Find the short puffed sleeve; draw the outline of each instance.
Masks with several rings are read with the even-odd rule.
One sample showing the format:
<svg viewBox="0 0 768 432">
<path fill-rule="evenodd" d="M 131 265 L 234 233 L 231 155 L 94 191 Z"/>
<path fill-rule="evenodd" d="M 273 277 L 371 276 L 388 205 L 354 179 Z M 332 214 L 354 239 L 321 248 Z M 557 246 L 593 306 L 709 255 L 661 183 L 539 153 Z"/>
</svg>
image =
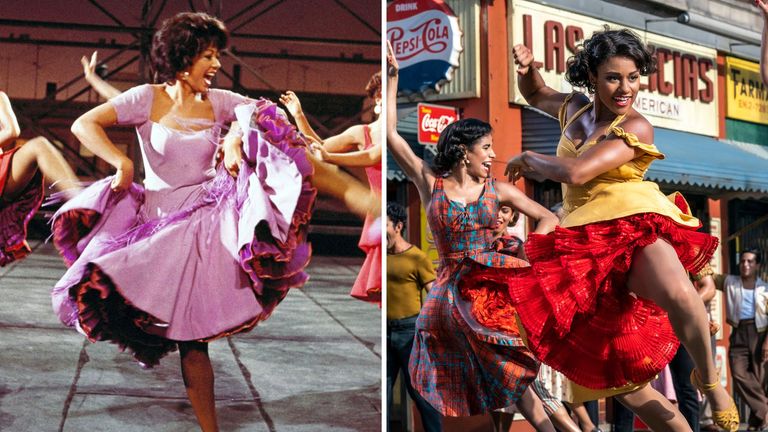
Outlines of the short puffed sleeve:
<svg viewBox="0 0 768 432">
<path fill-rule="evenodd" d="M 210 89 L 208 92 L 208 97 L 214 110 L 216 122 L 220 124 L 227 124 L 235 120 L 234 108 L 239 105 L 245 103 L 253 102 L 253 100 L 247 97 L 228 90 L 218 89 Z"/>
<path fill-rule="evenodd" d="M 126 125 L 137 125 L 145 123 L 149 119 L 154 95 L 154 90 L 151 85 L 145 84 L 130 89 L 113 98 L 109 101 L 115 109 L 117 114 L 117 124 Z"/>
<path fill-rule="evenodd" d="M 642 143 L 638 139 L 635 133 L 627 132 L 622 128 L 618 126 L 614 126 L 611 130 L 612 133 L 618 137 L 622 138 L 629 146 L 636 148 L 657 159 L 664 159 L 665 155 L 659 151 L 655 145 Z"/>
<path fill-rule="evenodd" d="M 576 94 L 576 92 L 573 92 L 566 96 L 564 101 L 560 107 L 558 113 L 558 117 L 559 123 L 561 130 L 565 130 L 566 122 L 568 121 L 567 114 L 567 107 L 571 100 Z"/>
</svg>

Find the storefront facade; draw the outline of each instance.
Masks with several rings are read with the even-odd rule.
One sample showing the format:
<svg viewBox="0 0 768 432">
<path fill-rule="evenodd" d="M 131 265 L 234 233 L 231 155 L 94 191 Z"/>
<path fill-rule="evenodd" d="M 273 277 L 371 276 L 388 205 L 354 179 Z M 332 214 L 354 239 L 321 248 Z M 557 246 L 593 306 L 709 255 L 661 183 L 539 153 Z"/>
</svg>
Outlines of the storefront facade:
<svg viewBox="0 0 768 432">
<path fill-rule="evenodd" d="M 642 79 L 642 88 L 633 106 L 655 126 L 655 143 L 668 159 L 654 162 L 646 178 L 658 182 L 666 194 L 678 190 L 685 194 L 695 215 L 702 220 L 704 230 L 719 238 L 722 246 L 711 262 L 717 273 L 737 272 L 733 259 L 735 246 L 733 235 L 736 226 L 757 238 L 768 239 L 767 233 L 755 229 L 755 220 L 767 227 L 766 218 L 760 219 L 768 190 L 768 152 L 760 153 L 758 146 L 767 146 L 768 130 L 756 129 L 751 125 L 768 128 L 768 116 L 764 123 L 725 115 L 730 102 L 726 92 L 726 57 L 718 43 L 707 44 L 704 36 L 693 42 L 685 34 L 699 34 L 663 23 L 656 27 L 674 30 L 657 33 L 646 29 L 665 18 L 646 12 L 640 13 L 609 1 L 580 1 L 576 2 L 511 0 L 500 2 L 454 0 L 445 2 L 454 9 L 462 27 L 464 47 L 455 73 L 456 81 L 445 84 L 439 94 L 425 95 L 421 100 L 456 107 L 461 118 L 475 117 L 488 121 L 494 129 L 494 149 L 497 156 L 491 173 L 497 178 L 503 178 L 505 162 L 525 149 L 553 155 L 560 136 L 557 120 L 527 106 L 517 91 L 517 76 L 510 53 L 513 46 L 522 42 L 531 48 L 541 73 L 548 85 L 562 92 L 575 91 L 564 79 L 566 62 L 581 41 L 607 24 L 612 28 L 629 27 L 654 47 L 659 65 L 658 72 Z M 390 157 L 388 161 L 388 198 L 409 205 L 409 240 L 429 251 L 431 241 L 415 187 L 409 184 Z M 418 96 L 399 100 L 399 130 L 418 154 L 429 161 L 435 149 L 415 143 L 414 109 Z M 560 185 L 552 182 L 539 183 L 528 180 L 517 183 L 527 194 L 547 207 L 561 200 Z M 729 379 L 725 347 L 729 329 L 725 323 L 720 297 L 714 307 L 714 319 L 724 325 L 718 340 L 718 356 L 724 385 Z M 768 98 L 767 91 L 753 83 L 751 90 L 754 98 Z M 748 77 L 740 91 L 751 91 Z M 467 425 L 455 430 L 473 430 Z M 744 141 L 743 135 L 758 137 Z"/>
</svg>

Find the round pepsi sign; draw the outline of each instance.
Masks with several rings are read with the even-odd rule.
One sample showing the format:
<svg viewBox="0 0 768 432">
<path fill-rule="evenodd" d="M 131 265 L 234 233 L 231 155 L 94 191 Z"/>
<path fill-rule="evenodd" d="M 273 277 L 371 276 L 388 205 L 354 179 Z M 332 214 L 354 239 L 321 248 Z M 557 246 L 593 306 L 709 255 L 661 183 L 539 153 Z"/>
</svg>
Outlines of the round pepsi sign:
<svg viewBox="0 0 768 432">
<path fill-rule="evenodd" d="M 461 51 L 461 33 L 457 17 L 443 0 L 396 0 L 388 5 L 387 12 L 388 21 L 387 30 L 387 37 L 391 44 L 400 67 L 399 91 L 406 94 L 439 91 L 442 84 L 451 80 L 453 71 L 459 64 L 459 55 Z"/>
</svg>

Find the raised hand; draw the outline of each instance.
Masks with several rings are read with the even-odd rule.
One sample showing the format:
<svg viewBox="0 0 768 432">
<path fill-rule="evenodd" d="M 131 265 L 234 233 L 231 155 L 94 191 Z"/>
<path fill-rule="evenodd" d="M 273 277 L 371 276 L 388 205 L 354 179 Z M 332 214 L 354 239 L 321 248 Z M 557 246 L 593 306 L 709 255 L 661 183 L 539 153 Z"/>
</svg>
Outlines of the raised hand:
<svg viewBox="0 0 768 432">
<path fill-rule="evenodd" d="M 761 12 L 762 15 L 764 20 L 768 23 L 768 0 L 754 0 L 755 5 L 756 5 Z"/>
<path fill-rule="evenodd" d="M 390 42 L 387 40 L 387 61 L 388 67 L 387 72 L 389 76 L 397 76 L 399 69 L 399 65 L 395 56 Z"/>
<path fill-rule="evenodd" d="M 532 52 L 524 44 L 518 44 L 513 47 L 513 52 L 512 52 L 514 61 L 517 66 L 517 73 L 521 75 L 527 74 L 533 64 L 534 60 Z"/>
<path fill-rule="evenodd" d="M 521 178 L 524 173 L 532 172 L 531 171 L 530 167 L 524 162 L 523 157 L 523 153 L 521 153 L 509 160 L 505 169 L 505 174 L 510 182 L 514 182 Z"/>
<path fill-rule="evenodd" d="M 90 60 L 84 55 L 81 59 L 81 63 L 83 67 L 83 72 L 86 79 L 90 78 L 96 74 L 95 70 L 98 63 L 98 55 L 97 51 L 94 51 L 91 56 Z"/>
<path fill-rule="evenodd" d="M 294 92 L 288 90 L 280 96 L 280 102 L 287 108 L 291 115 L 295 118 L 302 113 L 302 109 L 301 104 L 299 99 Z"/>
</svg>

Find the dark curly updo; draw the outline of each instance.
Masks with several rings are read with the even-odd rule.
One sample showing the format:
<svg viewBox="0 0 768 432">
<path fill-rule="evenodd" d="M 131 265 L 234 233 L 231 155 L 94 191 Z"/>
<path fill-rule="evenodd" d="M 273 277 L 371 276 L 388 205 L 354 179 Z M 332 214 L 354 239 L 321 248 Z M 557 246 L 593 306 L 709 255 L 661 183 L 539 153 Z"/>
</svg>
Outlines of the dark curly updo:
<svg viewBox="0 0 768 432">
<path fill-rule="evenodd" d="M 165 20 L 160 28 L 153 36 L 151 55 L 151 62 L 156 83 L 174 83 L 177 74 L 191 66 L 197 56 L 212 45 L 221 50 L 227 47 L 228 39 L 228 33 L 224 25 L 220 20 L 205 13 L 199 13 L 183 12 Z"/>
<path fill-rule="evenodd" d="M 407 219 L 407 213 L 405 208 L 401 205 L 395 202 L 388 202 L 387 204 L 386 211 L 387 217 L 391 220 L 393 225 L 398 225 L 396 224 L 401 223 L 405 226 Z"/>
<path fill-rule="evenodd" d="M 472 118 L 462 119 L 450 124 L 441 132 L 437 145 L 437 153 L 434 159 L 433 168 L 437 174 L 444 174 L 448 172 L 465 158 L 467 150 L 483 137 L 490 134 L 492 130 L 491 125 L 483 121 Z"/>
<path fill-rule="evenodd" d="M 587 88 L 591 94 L 595 89 L 589 78 L 589 71 L 596 77 L 598 67 L 609 58 L 616 56 L 627 57 L 634 61 L 641 75 L 648 75 L 656 71 L 656 59 L 652 52 L 642 41 L 638 35 L 628 29 L 610 30 L 606 25 L 605 30 L 593 33 L 592 37 L 583 41 L 577 53 L 567 61 L 566 80 L 574 86 Z"/>
<path fill-rule="evenodd" d="M 377 95 L 379 98 L 381 95 L 381 90 L 382 86 L 381 81 L 381 70 L 372 75 L 367 84 L 365 90 L 367 95 L 372 99 L 376 99 Z"/>
</svg>

